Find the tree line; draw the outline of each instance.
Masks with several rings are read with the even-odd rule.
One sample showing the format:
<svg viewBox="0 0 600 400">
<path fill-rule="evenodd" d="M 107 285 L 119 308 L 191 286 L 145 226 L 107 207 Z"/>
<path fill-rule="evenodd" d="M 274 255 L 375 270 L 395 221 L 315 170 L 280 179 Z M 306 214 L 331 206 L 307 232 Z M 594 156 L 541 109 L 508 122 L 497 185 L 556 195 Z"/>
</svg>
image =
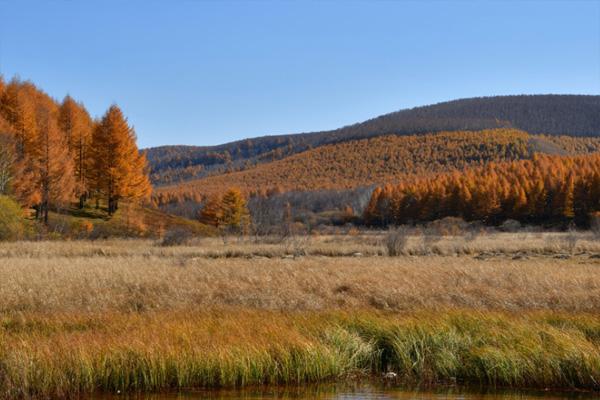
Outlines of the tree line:
<svg viewBox="0 0 600 400">
<path fill-rule="evenodd" d="M 67 95 L 62 102 L 57 102 L 30 82 L 13 79 L 7 83 L 0 76 L 0 194 L 11 194 L 25 207 L 34 209 L 36 218 L 47 223 L 49 210 L 77 202 L 81 209 L 90 200 L 94 200 L 97 208 L 104 204 L 109 215 L 117 211 L 121 199 L 137 201 L 149 198 L 151 193 L 146 156 L 137 149 L 135 132 L 118 106 L 113 104 L 100 119 L 93 119 L 83 105 Z"/>
<path fill-rule="evenodd" d="M 526 223 L 545 224 L 566 224 L 575 223 L 580 226 L 588 226 L 591 216 L 600 211 L 600 154 L 573 157 L 565 156 L 535 155 L 533 159 L 499 163 L 492 162 L 484 166 L 470 168 L 465 170 L 414 178 L 395 185 L 388 184 L 375 189 L 363 215 L 365 223 L 372 226 L 400 225 L 431 221 L 447 217 L 460 217 L 468 221 L 477 220 L 492 224 L 511 219 Z"/>
<path fill-rule="evenodd" d="M 570 95 L 521 95 L 517 96 L 503 96 L 463 99 L 393 112 L 359 123 L 328 131 L 287 135 L 267 136 L 249 139 L 208 147 L 178 146 L 166 146 L 150 149 L 148 153 L 153 175 L 153 181 L 159 185 L 173 184 L 183 180 L 202 178 L 220 172 L 245 169 L 247 165 L 266 163 L 320 146 L 379 136 L 394 135 L 403 136 L 448 131 L 477 131 L 502 128 L 518 129 L 534 134 L 585 136 L 600 137 L 600 96 Z"/>
<path fill-rule="evenodd" d="M 242 171 L 208 177 L 178 185 L 160 187 L 156 189 L 152 200 L 161 208 L 174 203 L 184 208 L 187 202 L 199 203 L 207 196 L 221 191 L 223 187 L 234 186 L 240 188 L 245 195 L 251 196 L 296 191 L 341 190 L 386 183 L 397 183 L 412 176 L 443 172 L 487 163 L 529 159 L 536 152 L 571 155 L 584 154 L 600 150 L 600 138 L 551 137 L 540 135 L 530 135 L 525 132 L 513 129 L 496 129 L 476 132 L 458 131 L 425 135 L 401 136 L 392 135 L 322 146 L 279 160 Z"/>
</svg>

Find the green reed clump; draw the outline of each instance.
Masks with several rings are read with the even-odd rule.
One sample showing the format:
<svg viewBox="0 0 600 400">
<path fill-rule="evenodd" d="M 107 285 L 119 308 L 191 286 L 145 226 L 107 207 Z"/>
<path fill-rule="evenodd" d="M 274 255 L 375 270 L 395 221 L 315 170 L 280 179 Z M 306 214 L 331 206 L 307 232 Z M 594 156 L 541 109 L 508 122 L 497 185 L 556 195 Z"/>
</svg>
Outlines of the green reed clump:
<svg viewBox="0 0 600 400">
<path fill-rule="evenodd" d="M 367 337 L 375 340 L 375 346 L 382 350 L 381 367 L 399 373 L 405 380 L 430 382 L 453 381 L 499 386 L 521 387 L 600 388 L 600 349 L 596 334 L 600 318 L 595 316 L 581 317 L 571 317 L 553 314 L 533 314 L 521 316 L 463 311 L 453 311 L 441 315 L 419 314 L 393 321 L 376 319 L 354 320 L 351 325 Z M 560 325 L 555 322 L 562 321 Z"/>
<path fill-rule="evenodd" d="M 251 310 L 228 310 L 212 312 L 40 316 L 36 315 L 2 316 L 0 327 L 0 398 L 26 397 L 44 398 L 75 397 L 92 392 L 154 391 L 195 387 L 238 387 L 267 384 L 300 384 L 394 371 L 402 382 L 436 383 L 449 381 L 515 387 L 542 387 L 599 389 L 596 382 L 600 382 L 599 316 L 585 315 L 572 316 L 556 313 L 509 314 L 505 313 L 482 313 L 471 311 L 417 312 L 406 315 L 360 312 L 353 314 L 341 312 L 288 314 Z"/>
</svg>

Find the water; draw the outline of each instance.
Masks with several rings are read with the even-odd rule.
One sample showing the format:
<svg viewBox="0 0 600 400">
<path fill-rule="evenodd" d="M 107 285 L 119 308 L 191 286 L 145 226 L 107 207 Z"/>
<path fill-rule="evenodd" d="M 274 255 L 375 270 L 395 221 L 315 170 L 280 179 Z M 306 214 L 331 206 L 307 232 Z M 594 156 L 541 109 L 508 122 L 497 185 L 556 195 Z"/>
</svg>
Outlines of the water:
<svg viewBox="0 0 600 400">
<path fill-rule="evenodd" d="M 599 393 L 581 392 L 511 391 L 489 391 L 485 392 L 452 388 L 433 390 L 420 390 L 361 384 L 354 386 L 336 386 L 332 385 L 308 387 L 284 387 L 218 391 L 212 390 L 197 390 L 180 393 L 157 394 L 147 395 L 110 396 L 92 397 L 96 400 L 114 400 L 118 399 L 131 400 L 192 400 L 197 399 L 220 400 L 342 400 L 473 400 L 572 400 L 576 399 L 587 400 L 600 398 Z"/>
</svg>

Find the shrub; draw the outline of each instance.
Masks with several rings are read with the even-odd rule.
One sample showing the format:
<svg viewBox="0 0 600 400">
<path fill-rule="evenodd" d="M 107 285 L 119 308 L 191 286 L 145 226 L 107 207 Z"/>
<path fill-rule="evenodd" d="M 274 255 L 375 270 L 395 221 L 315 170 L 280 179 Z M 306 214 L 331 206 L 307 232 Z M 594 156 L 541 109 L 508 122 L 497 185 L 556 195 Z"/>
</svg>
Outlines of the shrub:
<svg viewBox="0 0 600 400">
<path fill-rule="evenodd" d="M 292 255 L 296 257 L 307 255 L 307 249 L 309 245 L 311 239 L 309 235 L 293 235 L 285 238 L 283 242 L 284 251 L 286 255 Z"/>
<path fill-rule="evenodd" d="M 160 242 L 160 246 L 177 246 L 184 245 L 188 244 L 193 237 L 193 233 L 190 230 L 182 228 L 173 228 L 175 229 L 168 230 Z"/>
<path fill-rule="evenodd" d="M 517 232 L 517 231 L 521 230 L 522 226 L 520 222 L 516 220 L 510 219 L 508 219 L 502 223 L 499 227 L 500 230 L 504 232 Z"/>
<path fill-rule="evenodd" d="M 422 234 L 424 249 L 427 252 L 431 252 L 433 249 L 435 244 L 441 241 L 443 234 L 438 227 L 434 226 L 433 227 L 427 226 L 422 230 Z"/>
<path fill-rule="evenodd" d="M 428 232 L 435 232 L 436 235 L 443 236 L 459 236 L 463 234 L 465 230 L 467 230 L 470 225 L 461 218 L 457 217 L 446 217 L 441 219 L 433 221 L 427 224 L 426 228 Z"/>
<path fill-rule="evenodd" d="M 58 214 L 51 214 L 49 218 L 48 225 L 44 233 L 47 234 L 53 233 L 52 238 L 59 239 L 64 236 L 70 236 L 74 222 L 72 218 L 66 215 Z"/>
<path fill-rule="evenodd" d="M 80 239 L 89 238 L 94 230 L 94 225 L 91 221 L 87 220 L 76 220 L 71 223 L 70 228 L 70 235 Z"/>
<path fill-rule="evenodd" d="M 572 228 L 570 228 L 567 232 L 565 238 L 566 245 L 567 249 L 570 254 L 574 254 L 576 249 L 578 240 L 579 240 L 579 236 L 576 230 Z"/>
<path fill-rule="evenodd" d="M 401 226 L 394 229 L 390 229 L 385 237 L 385 243 L 387 250 L 389 256 L 398 256 L 403 254 L 406 246 L 408 242 L 409 234 L 409 229 L 405 226 Z"/>
<path fill-rule="evenodd" d="M 0 195 L 0 240 L 18 240 L 23 238 L 25 233 L 25 225 L 23 213 L 19 205 L 12 199 L 6 196 Z"/>
<path fill-rule="evenodd" d="M 590 224 L 591 230 L 594 235 L 596 238 L 600 238 L 600 212 L 597 212 L 592 214 Z"/>
</svg>

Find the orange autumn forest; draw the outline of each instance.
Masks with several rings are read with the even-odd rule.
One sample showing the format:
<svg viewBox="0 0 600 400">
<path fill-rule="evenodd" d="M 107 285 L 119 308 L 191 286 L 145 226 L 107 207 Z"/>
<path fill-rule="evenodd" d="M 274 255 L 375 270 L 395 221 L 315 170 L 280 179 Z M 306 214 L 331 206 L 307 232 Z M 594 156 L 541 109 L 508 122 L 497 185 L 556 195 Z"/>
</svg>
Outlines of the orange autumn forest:
<svg viewBox="0 0 600 400">
<path fill-rule="evenodd" d="M 112 104 L 103 116 L 94 120 L 82 104 L 68 96 L 58 103 L 30 82 L 14 79 L 8 82 L 0 79 L 0 138 L 2 145 L 0 169 L 0 190 L 16 199 L 24 210 L 30 210 L 33 219 L 47 225 L 50 212 L 91 209 L 103 211 L 109 218 L 117 212 L 121 201 L 157 210 L 143 217 L 127 215 L 127 226 L 132 218 L 164 221 L 166 212 L 182 218 L 177 226 L 189 224 L 183 221 L 190 220 L 218 230 L 233 226 L 246 231 L 265 223 L 265 209 L 270 209 L 269 225 L 287 219 L 306 228 L 318 224 L 338 224 L 343 221 L 367 227 L 423 223 L 451 216 L 496 226 L 509 219 L 531 224 L 590 226 L 600 208 L 598 164 L 599 138 L 592 136 L 529 133 L 519 129 L 492 126 L 498 122 L 483 120 L 476 124 L 484 130 L 447 130 L 456 120 L 428 128 L 434 131 L 416 135 L 394 134 L 369 121 L 372 131 L 352 126 L 350 140 L 310 144 L 311 136 L 299 141 L 290 136 L 266 143 L 264 138 L 242 142 L 221 152 L 205 153 L 194 165 L 194 156 L 174 148 L 159 154 L 157 149 L 150 149 L 150 163 L 137 147 L 135 132 L 118 106 Z M 152 234 L 159 234 L 172 223 L 160 222 Z M 565 101 L 543 95 L 540 101 Z M 501 112 L 504 103 L 491 105 Z M 528 121 L 536 131 L 538 122 Z"/>
<path fill-rule="evenodd" d="M 586 1 L 250 1 L 87 1 L 0 0 L 0 225 L 0 400 L 144 399 L 299 400 L 567 400 L 600 398 L 600 20 L 600 0 Z"/>
<path fill-rule="evenodd" d="M 34 84 L 14 79 L 7 83 L 0 79 L 0 126 L 5 157 L 10 158 L 12 178 L 3 184 L 5 192 L 8 186 L 21 205 L 35 210 L 35 218 L 47 223 L 49 210 L 67 206 L 75 200 L 81 209 L 87 201 L 94 201 L 98 207 L 102 206 L 110 216 L 118 209 L 120 200 L 137 201 L 147 200 L 152 192 L 147 173 L 148 167 L 145 155 L 137 150 L 135 132 L 118 106 L 112 105 L 99 120 L 92 119 L 84 106 L 68 96 L 59 103 L 37 88 Z"/>
</svg>

